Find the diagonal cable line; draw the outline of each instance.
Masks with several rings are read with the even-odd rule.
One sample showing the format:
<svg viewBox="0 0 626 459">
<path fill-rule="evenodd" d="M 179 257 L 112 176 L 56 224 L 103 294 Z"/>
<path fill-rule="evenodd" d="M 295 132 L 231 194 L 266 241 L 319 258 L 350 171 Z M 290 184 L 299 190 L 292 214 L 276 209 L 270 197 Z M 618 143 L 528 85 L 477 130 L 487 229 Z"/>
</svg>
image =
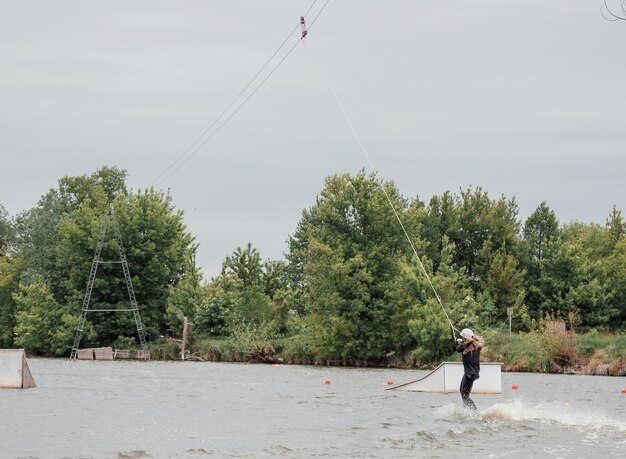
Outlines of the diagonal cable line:
<svg viewBox="0 0 626 459">
<path fill-rule="evenodd" d="M 261 87 L 301 42 L 299 39 L 287 53 L 271 71 L 255 88 L 231 114 L 203 141 L 189 154 L 168 174 L 155 185 L 159 186 L 167 180 L 186 163 L 199 152 L 199 150 L 211 140 L 244 106 L 256 93 Z"/>
<path fill-rule="evenodd" d="M 239 99 L 268 65 L 297 30 L 297 26 L 296 26 L 272 55 L 248 82 L 245 86 L 230 103 L 207 128 L 202 133 L 189 147 L 158 176 L 149 184 L 152 185 L 160 178 L 164 175 L 192 150 L 195 145 L 215 126 L 224 115 Z"/>
<path fill-rule="evenodd" d="M 407 231 L 390 197 L 382 183 L 378 181 L 379 186 L 387 200 L 405 236 L 408 241 L 414 255 L 434 294 L 436 299 L 442 310 L 452 330 L 455 339 L 457 330 L 454 326 L 434 285 L 430 276 L 424 266 L 412 240 Z M 307 41 L 310 50 L 316 61 L 323 76 L 336 100 L 337 103 L 355 139 L 371 168 L 375 173 L 376 169 L 372 161 L 366 150 L 343 105 L 328 77 L 317 56 Z"/>
<path fill-rule="evenodd" d="M 231 102 L 188 148 L 181 154 L 162 172 L 150 182 L 149 186 L 155 185 L 158 186 L 164 183 L 168 179 L 177 171 L 203 147 L 249 100 L 282 63 L 286 58 L 290 54 L 300 41 L 297 42 L 252 92 L 235 110 L 228 118 L 214 130 L 215 131 L 203 141 L 202 140 L 219 122 L 225 115 L 237 102 L 267 67 L 299 28 L 299 22 L 291 31 L 281 44 L 276 50 L 266 61 Z M 327 0 L 315 17 L 311 24 L 315 22 L 330 1 L 331 0 Z M 314 0 L 304 15 L 305 18 L 314 7 L 318 0 Z"/>
</svg>

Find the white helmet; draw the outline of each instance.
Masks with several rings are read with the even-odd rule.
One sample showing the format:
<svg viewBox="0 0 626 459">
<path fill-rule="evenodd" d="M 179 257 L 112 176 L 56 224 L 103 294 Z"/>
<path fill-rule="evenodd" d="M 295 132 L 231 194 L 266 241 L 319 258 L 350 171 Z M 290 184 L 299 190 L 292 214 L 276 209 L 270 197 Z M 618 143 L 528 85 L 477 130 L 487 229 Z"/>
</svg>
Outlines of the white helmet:
<svg viewBox="0 0 626 459">
<path fill-rule="evenodd" d="M 460 332 L 460 336 L 466 339 L 470 339 L 474 337 L 474 334 L 472 330 L 467 328 L 465 328 Z"/>
</svg>

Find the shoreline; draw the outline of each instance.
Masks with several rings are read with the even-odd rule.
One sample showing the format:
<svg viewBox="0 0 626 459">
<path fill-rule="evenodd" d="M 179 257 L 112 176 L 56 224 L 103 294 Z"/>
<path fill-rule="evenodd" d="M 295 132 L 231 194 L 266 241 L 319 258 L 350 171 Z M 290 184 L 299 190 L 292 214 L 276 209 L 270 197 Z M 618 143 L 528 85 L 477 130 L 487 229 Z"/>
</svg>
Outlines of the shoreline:
<svg viewBox="0 0 626 459">
<path fill-rule="evenodd" d="M 218 363 L 229 363 L 253 365 L 292 365 L 322 367 L 366 368 L 379 369 L 411 370 L 426 371 L 432 371 L 442 362 L 457 361 L 459 360 L 446 359 L 436 363 L 419 365 L 376 364 L 372 362 L 368 364 L 350 364 L 322 362 L 295 362 L 286 360 L 279 357 L 272 361 L 258 361 L 242 359 L 235 360 L 215 359 L 205 359 L 196 357 L 184 360 L 172 357 L 170 358 L 161 358 L 151 359 L 148 361 L 171 362 Z M 552 374 L 557 375 L 622 377 L 626 376 L 626 362 L 622 362 L 621 368 L 621 373 L 616 374 L 608 372 L 586 372 L 584 367 L 565 367 L 560 371 L 539 371 L 526 368 L 522 368 L 492 359 L 481 359 L 481 363 L 502 363 L 502 373 Z M 41 355 L 27 355 L 28 359 L 70 360 L 68 357 L 51 356 Z M 144 359 L 115 358 L 117 359 L 93 360 L 94 361 L 135 361 L 140 362 Z"/>
<path fill-rule="evenodd" d="M 518 333 L 511 336 L 485 332 L 486 344 L 481 355 L 481 362 L 497 362 L 502 364 L 502 371 L 509 373 L 555 374 L 626 377 L 626 335 L 591 332 L 585 334 L 565 333 L 548 333 L 544 330 L 540 332 Z M 430 371 L 443 361 L 461 361 L 458 353 L 441 354 L 436 360 L 424 362 L 417 359 L 414 351 L 399 355 L 391 353 L 378 359 L 365 360 L 343 359 L 318 359 L 306 348 L 293 349 L 288 344 L 289 337 L 245 343 L 230 337 L 206 337 L 190 337 L 184 361 L 219 362 L 258 364 L 280 364 L 337 367 L 402 369 Z M 150 359 L 156 361 L 181 361 L 181 340 L 170 338 L 162 338 L 148 343 Z M 39 357 L 67 358 L 40 354 Z M 26 350 L 29 357 L 37 356 Z M 125 355 L 131 357 L 132 352 L 126 351 Z"/>
<path fill-rule="evenodd" d="M 561 352 L 551 355 L 546 348 L 530 346 L 525 346 L 526 353 L 521 355 L 509 350 L 510 341 L 499 343 L 494 340 L 494 344 L 486 347 L 480 362 L 495 362 L 502 363 L 502 371 L 539 374 L 558 374 L 626 377 L 626 357 L 623 356 L 624 350 L 620 348 L 615 356 L 608 352 L 606 347 L 599 348 L 590 353 L 585 353 L 580 347 L 568 342 L 568 354 Z M 420 362 L 412 359 L 410 355 L 386 357 L 376 361 L 355 361 L 325 360 L 303 357 L 294 357 L 269 346 L 247 352 L 235 352 L 230 349 L 228 340 L 204 339 L 192 344 L 188 360 L 260 364 L 288 364 L 335 367 L 374 368 L 406 369 L 430 371 L 444 361 L 461 361 L 455 353 L 434 362 Z M 161 355 L 161 360 L 180 360 L 180 353 L 176 346 L 177 354 Z M 173 340 L 169 344 L 163 343 L 163 345 L 172 349 Z M 543 351 L 539 358 L 530 358 L 535 357 Z"/>
</svg>

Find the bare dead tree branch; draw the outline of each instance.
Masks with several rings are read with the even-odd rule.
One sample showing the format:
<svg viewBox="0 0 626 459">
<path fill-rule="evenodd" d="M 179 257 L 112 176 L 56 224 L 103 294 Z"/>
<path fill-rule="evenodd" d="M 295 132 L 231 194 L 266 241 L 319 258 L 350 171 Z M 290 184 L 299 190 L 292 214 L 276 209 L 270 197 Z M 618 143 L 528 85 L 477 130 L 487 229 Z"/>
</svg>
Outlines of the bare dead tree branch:
<svg viewBox="0 0 626 459">
<path fill-rule="evenodd" d="M 608 5 L 607 0 L 603 0 L 603 4 L 601 6 L 601 13 L 604 19 L 608 21 L 614 22 L 619 20 L 626 21 L 626 0 L 619 0 L 619 9 L 621 9 L 621 15 L 612 12 L 618 7 L 614 4 L 612 5 L 613 9 Z"/>
</svg>

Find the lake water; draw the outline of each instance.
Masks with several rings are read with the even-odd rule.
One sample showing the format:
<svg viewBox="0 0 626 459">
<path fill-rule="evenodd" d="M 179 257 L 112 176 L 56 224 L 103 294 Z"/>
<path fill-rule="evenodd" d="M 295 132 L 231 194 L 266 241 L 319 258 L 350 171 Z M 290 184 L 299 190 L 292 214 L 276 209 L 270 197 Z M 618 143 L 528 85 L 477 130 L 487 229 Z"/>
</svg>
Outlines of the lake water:
<svg viewBox="0 0 626 459">
<path fill-rule="evenodd" d="M 476 417 L 461 408 L 460 395 L 386 391 L 388 379 L 400 384 L 421 377 L 425 372 L 408 370 L 339 368 L 188 362 L 93 362 L 30 358 L 29 365 L 38 388 L 0 391 L 0 457 L 76 458 L 281 457 L 425 457 L 437 458 L 586 457 L 626 457 L 626 394 L 621 394 L 626 378 L 503 373 L 503 395 L 473 395 L 480 412 Z M 514 383 L 519 385 L 519 390 L 511 390 Z"/>
</svg>

